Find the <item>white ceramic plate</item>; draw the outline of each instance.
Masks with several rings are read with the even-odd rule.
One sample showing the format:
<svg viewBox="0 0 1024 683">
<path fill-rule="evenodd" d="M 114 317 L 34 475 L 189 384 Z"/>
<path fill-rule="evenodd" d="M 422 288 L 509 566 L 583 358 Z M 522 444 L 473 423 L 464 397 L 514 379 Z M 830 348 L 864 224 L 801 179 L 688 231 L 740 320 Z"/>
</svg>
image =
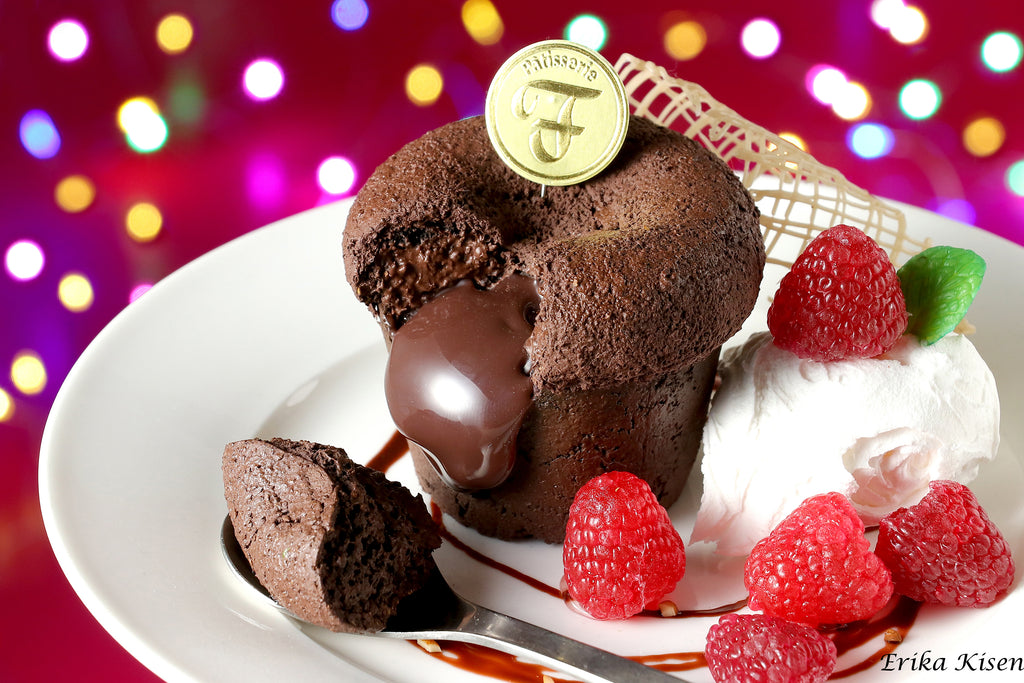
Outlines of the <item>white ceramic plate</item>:
<svg viewBox="0 0 1024 683">
<path fill-rule="evenodd" d="M 59 392 L 44 434 L 40 466 L 40 493 L 46 528 L 59 561 L 75 590 L 102 625 L 141 662 L 165 679 L 215 681 L 349 680 L 446 681 L 479 680 L 408 643 L 334 634 L 302 626 L 261 605 L 224 567 L 217 536 L 225 510 L 219 459 L 224 443 L 257 435 L 303 438 L 344 446 L 356 460 L 368 460 L 393 432 L 380 389 L 385 357 L 377 326 L 350 292 L 342 273 L 340 237 L 349 202 L 340 202 L 275 223 L 209 253 L 163 281 L 114 320 L 82 355 Z M 988 277 L 968 317 L 979 328 L 974 340 L 997 377 L 1004 416 L 1001 455 L 972 487 L 1011 543 L 1019 562 L 1024 560 L 1024 511 L 1018 502 L 1024 482 L 1021 465 L 1024 382 L 1018 349 L 1024 326 L 1016 307 L 1024 298 L 1024 250 L 994 236 L 914 208 L 905 207 L 912 235 L 975 249 L 989 261 Z M 483 604 L 624 654 L 699 651 L 711 619 L 642 619 L 619 623 L 597 623 L 570 611 L 559 599 L 540 593 L 447 545 L 438 552 L 439 565 L 459 592 Z M 944 657 L 948 676 L 962 676 L 960 656 L 1019 657 L 1024 653 L 1016 637 L 1024 594 L 1019 584 L 998 606 L 983 610 L 925 609 L 897 653 L 906 658 L 898 678 L 934 676 L 920 666 Z M 460 539 L 553 587 L 561 576 L 560 549 L 537 543 L 502 543 L 456 528 Z M 687 576 L 676 596 L 682 607 L 723 604 L 739 597 L 735 581 L 716 582 L 714 560 L 691 548 Z M 694 485 L 671 511 L 681 528 L 690 525 L 699 494 Z M 407 458 L 389 474 L 416 487 Z M 876 665 L 853 681 L 896 680 Z M 686 674 L 690 680 L 710 680 L 705 668 Z M 751 327 L 764 327 L 764 308 L 754 313 Z"/>
</svg>

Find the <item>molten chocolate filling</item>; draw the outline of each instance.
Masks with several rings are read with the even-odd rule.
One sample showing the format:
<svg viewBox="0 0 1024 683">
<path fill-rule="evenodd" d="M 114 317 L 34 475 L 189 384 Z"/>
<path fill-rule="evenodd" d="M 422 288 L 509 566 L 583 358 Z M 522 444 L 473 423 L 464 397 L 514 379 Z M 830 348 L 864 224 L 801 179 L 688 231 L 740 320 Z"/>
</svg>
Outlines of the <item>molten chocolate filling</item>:
<svg viewBox="0 0 1024 683">
<path fill-rule="evenodd" d="M 391 415 L 399 431 L 422 448 L 444 479 L 452 486 L 464 489 L 483 489 L 498 486 L 512 472 L 516 450 L 516 435 L 532 399 L 533 387 L 527 372 L 528 354 L 525 347 L 540 300 L 532 278 L 512 274 L 488 290 L 479 290 L 469 281 L 463 281 L 424 304 L 394 335 L 385 377 L 385 393 Z"/>
</svg>

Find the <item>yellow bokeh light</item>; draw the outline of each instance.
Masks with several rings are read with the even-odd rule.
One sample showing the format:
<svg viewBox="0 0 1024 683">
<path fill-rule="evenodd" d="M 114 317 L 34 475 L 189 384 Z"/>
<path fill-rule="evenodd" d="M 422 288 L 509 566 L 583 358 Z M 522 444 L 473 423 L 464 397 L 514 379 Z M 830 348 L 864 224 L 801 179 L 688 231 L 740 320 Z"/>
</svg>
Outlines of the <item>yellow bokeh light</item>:
<svg viewBox="0 0 1024 683">
<path fill-rule="evenodd" d="M 413 68 L 406 77 L 405 88 L 408 98 L 415 104 L 419 106 L 428 106 L 437 101 L 443 89 L 443 79 L 437 68 L 428 64 L 420 64 Z"/>
<path fill-rule="evenodd" d="M 859 83 L 849 81 L 840 91 L 832 103 L 834 113 L 845 120 L 852 121 L 863 119 L 870 112 L 872 105 L 872 100 L 869 93 L 865 87 Z"/>
<path fill-rule="evenodd" d="M 135 240 L 141 242 L 149 242 L 156 238 L 162 229 L 163 219 L 161 212 L 152 203 L 141 202 L 132 206 L 127 213 L 125 223 L 128 234 Z"/>
<path fill-rule="evenodd" d="M 156 104 L 151 98 L 145 97 L 135 97 L 126 101 L 119 107 L 117 115 L 118 124 L 122 131 L 127 132 L 138 126 L 138 122 L 147 120 L 154 115 L 159 115 L 159 109 Z"/>
<path fill-rule="evenodd" d="M 170 14 L 161 19 L 157 27 L 156 38 L 159 48 L 168 54 L 176 54 L 182 52 L 188 48 L 192 41 L 194 33 L 191 22 L 184 16 L 180 14 Z"/>
<path fill-rule="evenodd" d="M 82 175 L 72 175 L 61 180 L 55 188 L 55 202 L 64 210 L 71 213 L 81 212 L 90 206 L 95 198 L 95 188 L 92 182 L 86 177 Z"/>
<path fill-rule="evenodd" d="M 665 33 L 663 42 L 665 51 L 672 57 L 678 60 L 689 60 L 694 58 L 702 52 L 707 42 L 707 36 L 704 27 L 696 21 L 689 20 L 673 24 Z"/>
<path fill-rule="evenodd" d="M 466 0 L 461 9 L 461 16 L 464 27 L 471 37 L 478 43 L 484 45 L 491 45 L 497 43 L 503 35 L 504 27 L 502 20 L 496 8 L 490 0 Z"/>
<path fill-rule="evenodd" d="M 124 133 L 128 143 L 134 150 L 144 153 L 156 151 L 164 145 L 168 136 L 167 124 L 154 101 L 147 97 L 134 97 L 124 102 L 119 108 L 117 114 L 118 124 Z"/>
<path fill-rule="evenodd" d="M 93 288 L 90 281 L 84 275 L 77 273 L 69 273 L 60 280 L 58 287 L 58 298 L 67 309 L 73 312 L 80 312 L 88 309 L 93 302 L 94 298 Z"/>
<path fill-rule="evenodd" d="M 791 132 L 782 132 L 778 134 L 780 138 L 788 142 L 802 151 L 807 151 L 807 146 L 804 140 L 798 135 Z M 799 165 L 794 162 L 786 161 L 784 164 L 789 170 L 795 172 L 799 170 Z M 779 147 L 769 140 L 766 145 L 768 151 L 776 151 Z"/>
<path fill-rule="evenodd" d="M 965 147 L 971 154 L 981 157 L 990 156 L 1001 148 L 1005 140 L 1005 128 L 999 120 L 991 117 L 981 117 L 968 124 L 963 131 L 962 139 Z"/>
<path fill-rule="evenodd" d="M 923 41 L 927 35 L 929 28 L 929 23 L 927 17 L 921 9 L 911 6 L 906 6 L 897 12 L 889 29 L 891 36 L 898 42 L 908 45 L 914 45 Z"/>
<path fill-rule="evenodd" d="M 16 388 L 23 393 L 29 395 L 39 394 L 45 387 L 47 382 L 47 375 L 45 367 L 40 357 L 32 351 L 23 351 L 16 355 L 12 363 L 10 373 L 11 380 Z"/>
<path fill-rule="evenodd" d="M 801 150 L 806 151 L 807 147 L 805 141 L 797 134 L 789 132 L 779 133 L 779 137 L 789 142 Z"/>
<path fill-rule="evenodd" d="M 10 419 L 14 413 L 14 401 L 10 394 L 1 388 L 0 389 L 0 422 L 4 422 Z"/>
</svg>

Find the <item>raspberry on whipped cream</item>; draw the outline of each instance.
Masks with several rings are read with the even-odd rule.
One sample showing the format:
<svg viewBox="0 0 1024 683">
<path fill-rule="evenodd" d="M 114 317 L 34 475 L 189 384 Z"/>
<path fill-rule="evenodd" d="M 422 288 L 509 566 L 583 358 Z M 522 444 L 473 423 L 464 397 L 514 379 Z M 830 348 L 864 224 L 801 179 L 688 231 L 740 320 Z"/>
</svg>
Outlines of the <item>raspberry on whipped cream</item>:
<svg viewBox="0 0 1024 683">
<path fill-rule="evenodd" d="M 876 525 L 882 516 L 900 507 L 915 504 L 926 494 L 930 480 L 949 479 L 966 483 L 975 477 L 981 463 L 993 459 L 998 448 L 1000 411 L 994 376 L 967 337 L 953 332 L 929 347 L 907 334 L 888 352 L 875 358 L 822 362 L 802 359 L 774 345 L 769 333 L 760 333 L 725 354 L 720 369 L 722 382 L 714 398 L 703 437 L 703 495 L 691 541 L 715 541 L 719 554 L 744 555 L 807 497 L 835 490 L 848 496 L 866 525 Z"/>
</svg>

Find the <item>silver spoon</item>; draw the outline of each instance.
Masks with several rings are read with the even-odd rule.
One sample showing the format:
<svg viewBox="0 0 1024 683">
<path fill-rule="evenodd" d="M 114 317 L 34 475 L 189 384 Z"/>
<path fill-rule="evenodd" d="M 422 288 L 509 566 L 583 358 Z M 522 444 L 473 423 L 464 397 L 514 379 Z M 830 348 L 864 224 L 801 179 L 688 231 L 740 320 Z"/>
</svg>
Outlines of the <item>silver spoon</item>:
<svg viewBox="0 0 1024 683">
<path fill-rule="evenodd" d="M 427 585 L 403 601 L 385 629 L 368 635 L 408 640 L 439 640 L 458 641 L 485 646 L 538 662 L 589 683 L 678 683 L 682 680 L 666 673 L 472 603 L 458 596 L 447 584 L 439 570 L 435 570 Z M 230 517 L 226 517 L 221 530 L 222 551 L 229 567 L 238 578 L 257 592 L 265 601 L 293 618 L 301 620 L 274 600 L 257 579 L 236 539 Z"/>
</svg>

